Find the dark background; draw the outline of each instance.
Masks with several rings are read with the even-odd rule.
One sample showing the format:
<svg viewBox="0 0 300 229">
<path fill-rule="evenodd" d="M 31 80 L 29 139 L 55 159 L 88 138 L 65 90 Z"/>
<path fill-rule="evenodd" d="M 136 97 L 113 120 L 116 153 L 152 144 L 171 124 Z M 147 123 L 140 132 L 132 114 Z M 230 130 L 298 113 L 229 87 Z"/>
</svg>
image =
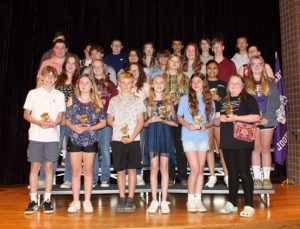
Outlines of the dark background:
<svg viewBox="0 0 300 229">
<path fill-rule="evenodd" d="M 109 46 L 112 39 L 118 37 L 123 41 L 125 49 L 136 47 L 140 48 L 145 41 L 153 41 L 157 48 L 170 48 L 171 39 L 176 38 L 182 39 L 184 43 L 193 41 L 198 43 L 201 37 L 206 36 L 210 37 L 221 36 L 225 41 L 225 55 L 231 58 L 235 52 L 236 38 L 241 35 L 249 37 L 249 44 L 256 44 L 260 47 L 263 56 L 270 65 L 274 67 L 274 53 L 281 50 L 280 40 L 279 5 L 278 0 L 176 0 L 37 0 L 19 1 L 15 0 L 0 0 L 0 13 L 0 106 L 2 110 L 0 114 L 0 184 L 15 184 L 28 183 L 28 166 L 26 155 L 29 124 L 23 120 L 23 105 L 28 91 L 34 87 L 36 75 L 41 55 L 51 47 L 53 34 L 58 31 L 62 31 L 66 34 L 70 51 L 82 57 L 84 46 L 90 42 L 97 42 L 105 47 L 106 53 L 110 52 Z"/>
</svg>

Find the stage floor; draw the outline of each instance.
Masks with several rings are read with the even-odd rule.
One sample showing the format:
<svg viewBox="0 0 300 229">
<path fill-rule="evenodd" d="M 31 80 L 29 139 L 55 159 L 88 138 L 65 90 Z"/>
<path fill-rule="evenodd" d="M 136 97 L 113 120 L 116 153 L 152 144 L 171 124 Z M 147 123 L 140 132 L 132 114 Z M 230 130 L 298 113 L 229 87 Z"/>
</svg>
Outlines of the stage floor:
<svg viewBox="0 0 300 229">
<path fill-rule="evenodd" d="M 136 211 L 133 213 L 115 213 L 118 197 L 116 194 L 110 195 L 92 195 L 92 201 L 94 208 L 94 213 L 90 214 L 80 213 L 71 214 L 67 213 L 67 208 L 68 204 L 72 199 L 72 195 L 61 195 L 52 197 L 55 208 L 54 214 L 45 214 L 41 211 L 32 215 L 24 215 L 23 212 L 29 201 L 28 190 L 26 186 L 0 186 L 0 229 L 13 228 L 47 228 L 51 229 L 60 228 L 78 229 L 87 228 L 192 228 L 286 228 L 300 228 L 300 186 L 287 186 L 275 185 L 276 194 L 270 196 L 271 200 L 271 207 L 267 208 L 261 202 L 259 196 L 255 194 L 255 202 L 256 214 L 251 218 L 240 218 L 239 214 L 225 215 L 220 215 L 217 210 L 222 207 L 226 200 L 226 195 L 220 194 L 216 195 L 204 194 L 203 199 L 204 204 L 208 209 L 208 213 L 188 213 L 186 210 L 186 194 L 170 194 L 168 199 L 171 203 L 171 213 L 164 215 L 159 212 L 155 214 L 146 214 L 147 205 L 145 199 L 138 194 L 135 197 Z M 242 208 L 243 204 L 243 198 L 239 198 L 239 212 Z"/>
</svg>

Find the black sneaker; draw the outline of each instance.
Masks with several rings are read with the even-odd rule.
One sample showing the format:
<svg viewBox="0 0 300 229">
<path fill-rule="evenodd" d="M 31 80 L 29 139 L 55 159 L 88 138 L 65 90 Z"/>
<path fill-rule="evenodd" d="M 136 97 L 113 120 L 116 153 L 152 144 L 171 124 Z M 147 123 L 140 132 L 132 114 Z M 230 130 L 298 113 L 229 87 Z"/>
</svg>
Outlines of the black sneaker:
<svg viewBox="0 0 300 229">
<path fill-rule="evenodd" d="M 124 212 L 134 212 L 135 211 L 135 207 L 134 202 L 132 198 L 128 198 L 126 201 L 124 210 L 126 211 Z"/>
<path fill-rule="evenodd" d="M 25 210 L 24 213 L 27 214 L 32 214 L 38 210 L 38 206 L 37 202 L 33 201 L 31 201 L 28 206 Z"/>
<path fill-rule="evenodd" d="M 53 208 L 52 202 L 51 204 L 50 200 L 46 200 L 48 201 L 44 201 L 43 204 L 43 212 L 47 214 L 53 213 L 54 209 Z"/>
<path fill-rule="evenodd" d="M 120 198 L 118 204 L 116 211 L 119 212 L 124 212 L 125 210 L 125 198 Z"/>
</svg>

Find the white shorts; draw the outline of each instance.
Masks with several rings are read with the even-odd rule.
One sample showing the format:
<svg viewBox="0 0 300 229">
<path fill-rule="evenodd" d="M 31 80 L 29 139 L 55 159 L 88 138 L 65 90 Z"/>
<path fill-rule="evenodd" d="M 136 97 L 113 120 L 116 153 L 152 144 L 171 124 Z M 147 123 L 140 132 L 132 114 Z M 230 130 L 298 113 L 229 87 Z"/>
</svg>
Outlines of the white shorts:
<svg viewBox="0 0 300 229">
<path fill-rule="evenodd" d="M 203 152 L 207 152 L 209 149 L 209 142 L 199 142 L 187 141 L 183 141 L 183 146 L 184 152 L 196 151 Z"/>
</svg>

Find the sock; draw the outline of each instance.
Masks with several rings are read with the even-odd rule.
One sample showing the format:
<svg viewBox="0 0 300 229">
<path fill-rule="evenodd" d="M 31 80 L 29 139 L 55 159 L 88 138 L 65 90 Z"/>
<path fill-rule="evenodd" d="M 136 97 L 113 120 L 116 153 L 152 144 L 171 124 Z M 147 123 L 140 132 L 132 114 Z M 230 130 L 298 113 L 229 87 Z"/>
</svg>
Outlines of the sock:
<svg viewBox="0 0 300 229">
<path fill-rule="evenodd" d="M 253 174 L 254 175 L 254 179 L 261 179 L 260 174 L 260 166 L 252 166 Z"/>
<path fill-rule="evenodd" d="M 51 197 L 51 193 L 46 193 L 45 191 L 44 197 L 44 201 L 48 201 L 49 200 L 50 202 Z"/>
<path fill-rule="evenodd" d="M 37 193 L 30 193 L 30 200 L 33 201 L 37 202 Z"/>
<path fill-rule="evenodd" d="M 188 201 L 194 201 L 195 197 L 195 195 L 193 194 L 188 194 Z"/>
<path fill-rule="evenodd" d="M 270 179 L 270 177 L 271 167 L 263 167 L 264 180 L 265 179 Z"/>
</svg>

